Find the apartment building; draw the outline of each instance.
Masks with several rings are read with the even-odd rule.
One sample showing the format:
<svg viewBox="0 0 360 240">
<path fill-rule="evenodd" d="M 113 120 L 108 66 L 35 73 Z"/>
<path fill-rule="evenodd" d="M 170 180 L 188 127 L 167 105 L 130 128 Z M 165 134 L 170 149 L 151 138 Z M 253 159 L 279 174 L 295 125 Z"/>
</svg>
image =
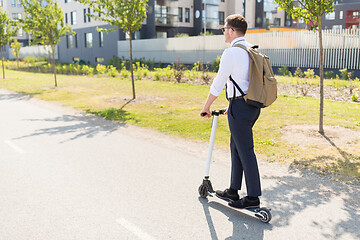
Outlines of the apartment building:
<svg viewBox="0 0 360 240">
<path fill-rule="evenodd" d="M 20 0 L 0 0 L 0 6 L 7 12 L 9 17 L 13 19 L 22 19 L 25 17 L 24 8 L 23 8 Z M 20 28 L 17 36 L 17 40 L 24 46 L 28 45 L 29 43 L 29 36 L 26 32 L 21 29 Z"/>
<path fill-rule="evenodd" d="M 248 28 L 258 28 L 263 27 L 266 20 L 270 14 L 279 17 L 270 18 L 271 25 L 279 25 L 284 24 L 284 14 L 277 12 L 276 7 L 273 6 L 271 12 L 264 15 L 264 11 L 271 4 L 269 0 L 148 0 L 148 6 L 147 17 L 141 29 L 133 34 L 133 39 L 171 38 L 179 34 L 187 34 L 190 36 L 196 36 L 206 31 L 215 34 L 221 34 L 220 28 L 223 26 L 225 18 L 230 14 L 239 13 L 245 16 L 248 22 Z M 120 29 L 106 34 L 97 31 L 97 27 L 104 28 L 113 28 L 107 24 L 95 20 L 85 15 L 92 12 L 91 8 L 80 3 L 75 0 L 58 0 L 58 4 L 63 10 L 65 23 L 72 27 L 75 35 L 69 34 L 62 39 L 58 46 L 58 53 L 59 61 L 64 62 L 70 62 L 82 60 L 89 64 L 106 63 L 110 59 L 117 55 L 117 42 L 128 39 L 128 36 Z M 10 17 L 15 18 L 25 18 L 24 10 L 19 0 L 0 0 L 0 4 L 8 12 Z M 18 39 L 24 46 L 28 45 L 30 36 L 20 29 Z"/>
<path fill-rule="evenodd" d="M 243 2 L 238 0 L 148 0 L 148 6 L 147 17 L 141 29 L 133 34 L 133 39 L 171 38 L 179 34 L 187 34 L 190 36 L 196 36 L 203 32 L 205 28 L 214 34 L 221 34 L 219 28 L 223 26 L 225 18 L 228 14 L 243 13 Z M 116 56 L 117 50 L 117 41 L 125 40 L 129 38 L 120 28 L 107 34 L 98 32 L 95 28 L 111 28 L 111 26 L 101 22 L 96 22 L 85 15 L 92 12 L 90 8 L 73 0 L 62 0 L 59 3 L 63 10 L 66 23 L 70 25 L 76 33 L 75 36 L 68 34 L 59 44 L 59 60 L 62 62 L 70 62 L 79 60 L 83 60 L 88 63 L 93 64 L 102 63 L 106 64 L 108 60 Z M 255 6 L 251 10 L 255 11 Z M 204 25 L 206 17 L 206 26 Z M 256 1 L 252 1 L 255 5 Z"/>
<path fill-rule="evenodd" d="M 322 20 L 323 28 L 328 29 L 359 29 L 360 27 L 360 1 L 358 0 L 341 0 L 339 1 L 335 1 L 335 11 L 322 17 Z"/>
</svg>

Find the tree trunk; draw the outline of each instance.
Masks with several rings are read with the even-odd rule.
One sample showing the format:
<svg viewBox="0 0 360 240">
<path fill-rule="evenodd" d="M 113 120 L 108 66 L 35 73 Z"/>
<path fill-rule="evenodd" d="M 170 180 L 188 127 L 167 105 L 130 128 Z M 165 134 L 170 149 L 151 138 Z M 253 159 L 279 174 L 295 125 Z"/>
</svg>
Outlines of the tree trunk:
<svg viewBox="0 0 360 240">
<path fill-rule="evenodd" d="M 3 79 L 5 79 L 5 70 L 4 66 L 3 51 L 3 46 L 0 45 L 1 53 L 2 66 L 3 74 Z"/>
<path fill-rule="evenodd" d="M 321 21 L 321 17 L 319 17 L 319 26 L 318 24 L 319 30 L 319 41 L 320 51 L 319 58 L 320 76 L 320 105 L 319 124 L 319 132 L 320 134 L 324 134 L 323 123 L 323 118 L 324 100 L 324 77 L 323 58 L 323 52 L 322 35 L 322 31 L 321 27 L 322 27 Z"/>
<path fill-rule="evenodd" d="M 52 54 L 53 68 L 55 83 L 55 87 L 57 87 L 56 71 L 55 60 L 55 46 L 52 46 Z"/>
<path fill-rule="evenodd" d="M 17 61 L 17 68 L 19 68 L 19 54 L 18 52 L 16 57 Z"/>
<path fill-rule="evenodd" d="M 132 85 L 133 101 L 136 98 L 135 91 L 134 77 L 133 72 L 133 65 L 132 50 L 132 33 L 130 32 L 129 36 L 130 34 L 130 67 L 131 73 Z"/>
</svg>

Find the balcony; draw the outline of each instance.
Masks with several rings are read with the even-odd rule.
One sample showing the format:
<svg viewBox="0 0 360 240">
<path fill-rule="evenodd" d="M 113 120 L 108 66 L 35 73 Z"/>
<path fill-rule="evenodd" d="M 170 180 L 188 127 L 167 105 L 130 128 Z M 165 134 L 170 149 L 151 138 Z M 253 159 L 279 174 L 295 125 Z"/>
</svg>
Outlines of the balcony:
<svg viewBox="0 0 360 240">
<path fill-rule="evenodd" d="M 202 0 L 202 3 L 205 4 L 205 1 L 206 1 L 206 5 L 210 5 L 219 6 L 219 0 L 207 0 Z"/>
<path fill-rule="evenodd" d="M 156 0 L 155 3 L 155 25 L 160 26 L 170 26 L 168 27 L 175 26 L 178 22 L 178 1 L 168 0 Z"/>
</svg>

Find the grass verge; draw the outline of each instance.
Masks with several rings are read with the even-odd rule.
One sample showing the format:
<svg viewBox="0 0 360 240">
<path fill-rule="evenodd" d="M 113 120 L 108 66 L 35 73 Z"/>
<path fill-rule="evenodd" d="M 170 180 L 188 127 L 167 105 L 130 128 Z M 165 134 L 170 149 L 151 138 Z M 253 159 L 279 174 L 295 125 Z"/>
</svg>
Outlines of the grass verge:
<svg viewBox="0 0 360 240">
<path fill-rule="evenodd" d="M 173 82 L 153 81 L 136 81 L 136 89 L 137 99 L 132 101 L 131 83 L 129 79 L 117 78 L 59 75 L 57 88 L 53 87 L 53 75 L 6 70 L 7 79 L 0 79 L 0 88 L 5 88 L 45 100 L 59 102 L 67 106 L 71 106 L 108 119 L 154 129 L 161 132 L 197 141 L 208 141 L 210 133 L 211 121 L 198 117 L 209 91 L 209 86 L 185 84 L 178 84 Z M 330 175 L 334 178 L 347 181 L 360 180 L 360 141 L 350 143 L 343 147 L 335 146 L 322 147 L 316 146 L 302 146 L 291 144 L 282 138 L 282 129 L 286 126 L 304 124 L 318 124 L 319 100 L 308 97 L 294 97 L 282 95 L 272 106 L 263 110 L 254 128 L 255 149 L 259 157 L 272 161 L 284 162 L 290 164 L 322 174 Z M 324 113 L 325 125 L 338 126 L 360 131 L 360 104 L 343 102 L 325 101 L 325 109 Z M 220 117 L 217 134 L 216 145 L 224 149 L 228 149 L 229 141 L 229 132 L 226 117 Z M 213 107 L 217 108 L 226 106 L 227 102 L 223 93 L 216 101 Z"/>
</svg>

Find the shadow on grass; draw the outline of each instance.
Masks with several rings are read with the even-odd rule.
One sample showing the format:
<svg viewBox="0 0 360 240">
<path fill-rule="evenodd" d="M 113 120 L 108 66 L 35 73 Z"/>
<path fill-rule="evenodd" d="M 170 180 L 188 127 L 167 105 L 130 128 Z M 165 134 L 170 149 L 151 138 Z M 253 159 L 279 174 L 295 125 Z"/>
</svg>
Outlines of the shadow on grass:
<svg viewBox="0 0 360 240">
<path fill-rule="evenodd" d="M 334 179 L 338 179 L 350 183 L 360 183 L 360 156 L 356 156 L 348 153 L 339 147 L 328 137 L 324 134 L 321 135 L 336 149 L 342 157 L 338 157 L 326 155 L 319 156 L 313 159 L 308 159 L 304 158 L 300 160 L 295 160 L 291 166 L 303 170 L 307 170 L 323 175 L 329 176 Z"/>
<path fill-rule="evenodd" d="M 97 115 L 104 118 L 104 119 L 109 120 L 122 122 L 124 123 L 129 121 L 138 122 L 138 120 L 132 115 L 127 111 L 123 110 L 122 108 L 118 109 L 112 108 L 107 109 L 98 111 L 87 111 L 87 113 L 89 113 Z"/>
</svg>

